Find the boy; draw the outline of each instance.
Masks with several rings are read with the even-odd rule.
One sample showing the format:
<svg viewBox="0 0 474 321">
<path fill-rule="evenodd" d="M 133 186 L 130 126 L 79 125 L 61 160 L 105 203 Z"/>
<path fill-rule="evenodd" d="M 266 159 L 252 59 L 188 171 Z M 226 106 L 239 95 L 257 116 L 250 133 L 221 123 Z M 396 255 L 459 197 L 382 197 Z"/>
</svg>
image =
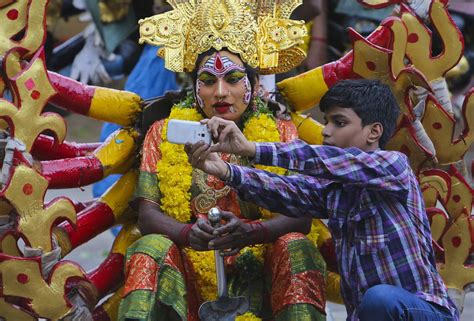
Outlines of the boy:
<svg viewBox="0 0 474 321">
<path fill-rule="evenodd" d="M 319 218 L 328 218 L 336 250 L 339 271 L 341 275 L 341 290 L 348 314 L 348 320 L 459 320 L 458 312 L 447 294 L 445 286 L 436 269 L 429 224 L 419 186 L 405 155 L 398 152 L 381 150 L 394 132 L 399 112 L 398 105 L 389 87 L 375 80 L 348 80 L 340 82 L 330 89 L 321 100 L 320 107 L 325 114 L 326 126 L 323 132 L 325 146 L 311 146 L 299 141 L 286 144 L 278 143 L 255 143 L 247 141 L 235 124 L 216 118 L 205 121 L 218 143 L 210 147 L 200 143 L 186 147 L 190 160 L 194 166 L 221 178 L 238 191 L 241 198 L 285 215 L 296 217 L 309 215 Z M 223 162 L 212 152 L 229 152 L 253 158 L 255 163 L 286 168 L 301 174 L 287 177 L 254 169 L 240 167 Z M 215 234 L 222 235 L 233 227 L 229 224 L 218 229 Z M 213 240 L 212 246 L 218 247 L 223 236 Z"/>
</svg>

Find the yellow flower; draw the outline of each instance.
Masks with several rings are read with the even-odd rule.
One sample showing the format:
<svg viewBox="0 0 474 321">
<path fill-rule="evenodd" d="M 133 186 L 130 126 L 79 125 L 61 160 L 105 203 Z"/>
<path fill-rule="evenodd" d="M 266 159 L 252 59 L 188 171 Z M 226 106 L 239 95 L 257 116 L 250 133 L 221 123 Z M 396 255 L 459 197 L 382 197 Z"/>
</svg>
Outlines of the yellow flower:
<svg viewBox="0 0 474 321">
<path fill-rule="evenodd" d="M 267 114 L 261 114 L 257 116 L 250 118 L 246 124 L 243 133 L 248 140 L 255 142 L 280 142 L 280 134 L 277 127 L 275 120 L 271 116 Z M 256 168 L 272 172 L 283 176 L 286 172 L 286 170 L 282 168 L 257 165 Z"/>
<path fill-rule="evenodd" d="M 169 119 L 175 119 L 198 121 L 203 117 L 193 108 L 181 108 L 175 105 L 171 111 L 170 117 L 165 122 L 162 132 L 162 142 L 160 146 L 162 157 L 161 161 L 156 166 L 161 196 L 161 206 L 164 212 L 168 215 L 183 223 L 187 222 L 191 219 L 190 198 L 190 189 L 192 181 L 192 166 L 189 164 L 187 156 L 182 145 L 172 144 L 167 141 L 167 125 Z"/>
<path fill-rule="evenodd" d="M 188 256 L 193 263 L 198 283 L 197 287 L 200 291 L 204 300 L 206 301 L 215 300 L 217 297 L 217 279 L 216 275 L 215 266 L 214 251 L 195 251 L 191 248 L 187 248 L 186 252 Z"/>
<path fill-rule="evenodd" d="M 262 319 L 256 316 L 251 312 L 246 312 L 245 314 L 236 317 L 236 321 L 257 321 L 262 320 Z"/>
</svg>

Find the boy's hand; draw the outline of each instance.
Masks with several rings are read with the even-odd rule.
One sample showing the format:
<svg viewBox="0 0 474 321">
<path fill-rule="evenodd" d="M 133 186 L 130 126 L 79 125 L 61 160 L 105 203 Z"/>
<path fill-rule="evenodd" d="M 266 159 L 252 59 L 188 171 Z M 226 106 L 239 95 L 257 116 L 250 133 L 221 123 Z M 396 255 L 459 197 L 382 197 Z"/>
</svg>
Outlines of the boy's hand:
<svg viewBox="0 0 474 321">
<path fill-rule="evenodd" d="M 194 167 L 200 169 L 205 172 L 220 178 L 220 179 L 225 180 L 228 178 L 229 174 L 228 166 L 217 154 L 212 152 L 210 146 L 206 144 L 202 141 L 201 141 L 193 145 L 189 144 L 185 144 L 185 150 L 188 156 L 190 164 Z"/>
<path fill-rule="evenodd" d="M 202 120 L 201 123 L 207 124 L 208 127 L 216 144 L 211 146 L 211 152 L 220 152 L 229 153 L 252 158 L 255 157 L 255 143 L 248 141 L 235 123 L 236 122 L 226 120 L 218 117 L 212 117 L 214 118 Z"/>
</svg>

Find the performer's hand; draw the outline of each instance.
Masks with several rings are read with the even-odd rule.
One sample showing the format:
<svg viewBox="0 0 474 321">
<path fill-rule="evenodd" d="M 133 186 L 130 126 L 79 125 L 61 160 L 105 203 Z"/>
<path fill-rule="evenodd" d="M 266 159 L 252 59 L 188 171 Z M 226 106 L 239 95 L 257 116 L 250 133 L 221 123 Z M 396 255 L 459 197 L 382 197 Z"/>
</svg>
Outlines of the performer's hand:
<svg viewBox="0 0 474 321">
<path fill-rule="evenodd" d="M 228 178 L 229 174 L 228 166 L 217 154 L 212 152 L 209 145 L 205 144 L 205 143 L 201 141 L 193 145 L 189 144 L 185 144 L 185 150 L 188 155 L 189 161 L 193 167 L 200 169 L 205 172 L 225 180 Z"/>
<path fill-rule="evenodd" d="M 189 244 L 192 249 L 199 251 L 205 251 L 209 250 L 208 243 L 215 238 L 214 231 L 215 230 L 210 224 L 208 220 L 203 218 L 199 218 L 192 228 L 189 235 Z"/>
<path fill-rule="evenodd" d="M 227 223 L 220 227 L 216 228 L 213 233 L 217 237 L 208 244 L 210 249 L 222 250 L 221 252 L 225 256 L 231 256 L 236 254 L 244 247 L 250 244 L 248 241 L 251 230 L 250 226 L 244 222 L 239 218 L 232 213 L 225 211 L 221 211 L 223 220 L 227 221 Z"/>
<path fill-rule="evenodd" d="M 238 127 L 235 122 L 226 120 L 218 117 L 212 117 L 214 118 L 201 120 L 201 123 L 207 124 L 208 127 L 216 144 L 211 146 L 211 151 L 216 152 L 224 152 L 253 158 L 255 155 L 255 143 L 248 141 Z"/>
</svg>

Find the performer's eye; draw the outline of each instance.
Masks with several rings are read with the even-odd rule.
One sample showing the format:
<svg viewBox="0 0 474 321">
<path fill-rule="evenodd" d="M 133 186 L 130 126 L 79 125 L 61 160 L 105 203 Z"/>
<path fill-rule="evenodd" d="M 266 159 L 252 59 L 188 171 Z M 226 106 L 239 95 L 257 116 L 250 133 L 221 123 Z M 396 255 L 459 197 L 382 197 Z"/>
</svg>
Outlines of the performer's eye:
<svg viewBox="0 0 474 321">
<path fill-rule="evenodd" d="M 212 85 L 216 83 L 216 77 L 206 73 L 202 73 L 204 74 L 199 75 L 198 80 L 204 84 L 204 85 L 208 86 Z"/>
<path fill-rule="evenodd" d="M 237 83 L 247 75 L 243 72 L 239 71 L 231 71 L 225 76 L 225 80 L 229 83 L 231 84 L 235 84 Z"/>
</svg>

